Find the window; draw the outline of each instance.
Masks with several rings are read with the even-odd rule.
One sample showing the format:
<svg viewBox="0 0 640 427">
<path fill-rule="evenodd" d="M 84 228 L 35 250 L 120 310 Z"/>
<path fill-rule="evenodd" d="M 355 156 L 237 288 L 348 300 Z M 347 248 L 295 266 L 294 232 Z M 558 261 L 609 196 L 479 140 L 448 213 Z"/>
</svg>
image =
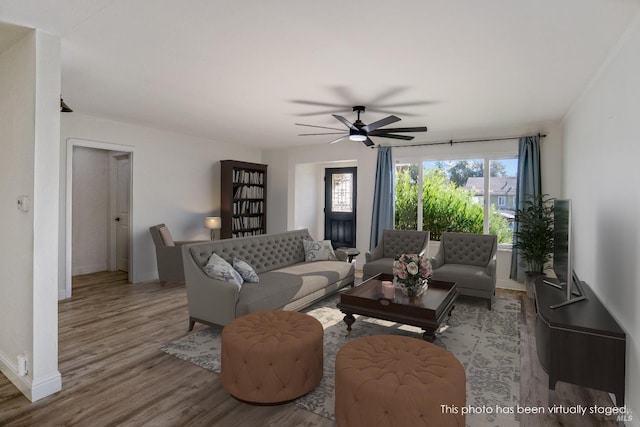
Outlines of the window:
<svg viewBox="0 0 640 427">
<path fill-rule="evenodd" d="M 353 210 L 352 202 L 353 198 L 352 193 L 353 183 L 352 185 L 353 177 L 353 173 L 336 173 L 332 175 L 332 196 L 331 200 L 332 206 L 332 212 L 352 212 Z"/>
<path fill-rule="evenodd" d="M 396 176 L 395 229 L 421 229 L 430 231 L 432 239 L 439 240 L 442 232 L 447 231 L 493 234 L 497 235 L 499 243 L 511 243 L 513 215 L 515 207 L 515 197 L 517 166 L 517 157 L 491 159 L 485 158 L 426 161 L 419 163 L 396 163 Z M 489 169 L 489 176 L 485 176 L 485 169 Z"/>
</svg>

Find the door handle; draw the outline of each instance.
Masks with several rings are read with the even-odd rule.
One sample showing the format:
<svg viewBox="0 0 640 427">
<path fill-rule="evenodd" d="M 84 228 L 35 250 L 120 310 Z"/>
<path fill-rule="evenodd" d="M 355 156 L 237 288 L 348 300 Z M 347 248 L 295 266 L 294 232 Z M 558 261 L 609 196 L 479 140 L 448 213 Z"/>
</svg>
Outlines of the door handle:
<svg viewBox="0 0 640 427">
<path fill-rule="evenodd" d="M 120 222 L 120 217 L 116 217 L 115 220 L 115 221 Z"/>
</svg>

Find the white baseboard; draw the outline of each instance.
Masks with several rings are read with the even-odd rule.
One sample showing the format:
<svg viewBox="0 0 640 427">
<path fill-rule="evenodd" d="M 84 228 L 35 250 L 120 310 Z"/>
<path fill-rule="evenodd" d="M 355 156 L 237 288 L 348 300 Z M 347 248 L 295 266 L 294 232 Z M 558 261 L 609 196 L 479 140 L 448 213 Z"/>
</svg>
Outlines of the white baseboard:
<svg viewBox="0 0 640 427">
<path fill-rule="evenodd" d="M 97 264 L 93 264 L 81 266 L 73 266 L 72 271 L 72 275 L 76 275 L 87 274 L 98 272 L 107 271 L 108 268 L 106 263 L 101 263 Z"/>
<path fill-rule="evenodd" d="M 18 376 L 17 365 L 17 360 L 14 362 L 10 361 L 5 355 L 0 354 L 0 370 L 16 387 L 26 397 L 33 402 L 60 391 L 62 387 L 61 375 L 59 370 L 44 378 L 34 382 L 30 375 L 22 376 Z"/>
<path fill-rule="evenodd" d="M 42 378 L 37 381 L 33 381 L 31 387 L 31 396 L 29 397 L 32 402 L 41 399 L 57 392 L 62 389 L 62 383 L 60 371 L 56 371 L 45 378 Z"/>
<path fill-rule="evenodd" d="M 526 291 L 526 289 L 525 285 L 516 281 L 509 279 L 504 279 L 502 280 L 497 280 L 496 285 L 497 288 L 513 290 L 520 291 Z"/>
</svg>

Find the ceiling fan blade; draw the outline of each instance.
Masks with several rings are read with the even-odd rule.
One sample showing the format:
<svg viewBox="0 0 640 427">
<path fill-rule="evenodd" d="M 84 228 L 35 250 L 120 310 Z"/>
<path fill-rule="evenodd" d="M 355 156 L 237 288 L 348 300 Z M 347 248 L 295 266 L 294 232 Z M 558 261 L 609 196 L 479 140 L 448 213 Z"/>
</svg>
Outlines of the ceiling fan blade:
<svg viewBox="0 0 640 427">
<path fill-rule="evenodd" d="M 370 147 L 374 146 L 375 144 L 371 139 L 367 137 L 367 138 L 363 143 L 365 146 Z"/>
<path fill-rule="evenodd" d="M 345 135 L 341 137 L 334 140 L 328 143 L 330 144 L 334 144 L 348 137 L 348 135 Z"/>
<path fill-rule="evenodd" d="M 319 102 L 302 100 L 291 100 L 292 103 L 300 104 L 304 105 L 317 106 L 323 107 L 338 108 L 342 110 L 347 110 L 347 111 L 351 109 L 351 105 L 337 104 L 323 102 Z"/>
<path fill-rule="evenodd" d="M 439 101 L 413 101 L 415 102 L 410 102 L 396 103 L 380 105 L 377 107 L 382 108 L 394 108 L 405 107 L 416 106 L 431 105 L 439 103 Z"/>
<path fill-rule="evenodd" d="M 355 131 L 359 131 L 360 130 L 356 127 L 345 118 L 344 117 L 339 115 L 333 114 L 332 116 L 334 117 L 350 129 Z"/>
<path fill-rule="evenodd" d="M 385 133 L 381 134 L 374 135 L 372 136 L 380 137 L 397 139 L 406 140 L 410 140 L 414 139 L 414 136 L 401 135 L 391 134 L 386 134 Z"/>
<path fill-rule="evenodd" d="M 309 127 L 319 128 L 332 130 L 343 131 L 343 129 L 336 128 L 323 126 L 313 125 L 297 123 L 295 123 L 295 125 Z"/>
<path fill-rule="evenodd" d="M 396 132 L 425 132 L 427 131 L 427 127 L 423 126 L 421 127 L 417 127 L 395 128 L 390 128 L 380 129 L 370 132 L 371 135 L 381 135 L 385 133 Z"/>
<path fill-rule="evenodd" d="M 394 115 L 392 115 L 377 121 L 369 124 L 363 127 L 362 129 L 367 132 L 370 132 L 380 127 L 385 126 L 389 124 L 394 123 L 401 120 L 400 118 Z"/>
<path fill-rule="evenodd" d="M 338 135 L 336 134 L 344 135 L 344 131 L 340 132 L 336 132 L 318 133 L 306 133 L 298 134 L 298 136 L 305 136 L 324 135 Z"/>
</svg>

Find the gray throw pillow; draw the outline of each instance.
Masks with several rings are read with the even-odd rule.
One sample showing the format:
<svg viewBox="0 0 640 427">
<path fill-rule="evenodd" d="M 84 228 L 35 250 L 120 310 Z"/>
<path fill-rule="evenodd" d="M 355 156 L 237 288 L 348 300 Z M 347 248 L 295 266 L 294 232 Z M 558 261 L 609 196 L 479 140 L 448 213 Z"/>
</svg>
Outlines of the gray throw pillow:
<svg viewBox="0 0 640 427">
<path fill-rule="evenodd" d="M 243 279 L 237 271 L 226 261 L 215 253 L 212 255 L 203 269 L 208 276 L 217 280 L 228 282 L 236 285 L 240 289 L 243 282 Z"/>
<path fill-rule="evenodd" d="M 322 261 L 334 261 L 338 260 L 333 250 L 330 240 L 319 241 L 315 241 L 303 240 L 303 242 L 305 253 L 305 262 Z"/>
<path fill-rule="evenodd" d="M 259 283 L 259 277 L 251 265 L 244 261 L 234 256 L 233 261 L 233 268 L 238 272 L 245 282 L 255 283 Z"/>
</svg>

